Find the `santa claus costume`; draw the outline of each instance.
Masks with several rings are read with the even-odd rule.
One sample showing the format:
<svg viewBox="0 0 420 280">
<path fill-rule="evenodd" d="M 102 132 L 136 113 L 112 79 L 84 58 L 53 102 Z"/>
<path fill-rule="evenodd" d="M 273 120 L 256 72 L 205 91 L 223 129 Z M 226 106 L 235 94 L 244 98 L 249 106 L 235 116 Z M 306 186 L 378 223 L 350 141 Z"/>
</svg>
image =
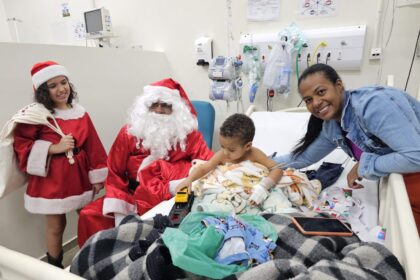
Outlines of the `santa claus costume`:
<svg viewBox="0 0 420 280">
<path fill-rule="evenodd" d="M 141 215 L 162 201 L 170 199 L 172 195 L 169 191 L 169 181 L 185 178 L 188 174 L 192 159 L 208 160 L 213 154 L 206 144 L 198 129 L 196 113 L 184 90 L 180 84 L 171 79 L 165 79 L 145 87 L 143 94 L 138 97 L 131 111 L 128 124 L 121 129 L 108 155 L 108 162 L 109 174 L 105 183 L 106 195 L 86 206 L 80 213 L 77 238 L 81 247 L 89 237 L 98 231 L 114 227 L 116 215 L 125 215 L 135 213 Z M 156 102 L 160 102 L 172 107 L 172 113 L 168 115 L 162 115 L 150 112 L 149 108 Z"/>
<path fill-rule="evenodd" d="M 78 104 L 73 103 L 70 109 L 64 110 L 54 109 L 53 116 L 64 134 L 71 134 L 75 140 L 76 146 L 73 150 L 74 163 L 71 164 L 65 154 L 48 154 L 50 145 L 60 143 L 61 136 L 45 125 L 36 125 L 19 123 L 14 130 L 14 149 L 17 155 L 20 169 L 28 174 L 28 185 L 24 200 L 25 207 L 29 212 L 39 214 L 63 214 L 81 208 L 93 199 L 92 184 L 104 182 L 107 175 L 106 153 L 89 116 L 85 109 Z M 62 66 L 54 62 L 46 61 L 35 65 L 32 70 L 32 79 L 35 89 L 54 77 L 61 76 L 69 77 L 67 70 Z"/>
</svg>

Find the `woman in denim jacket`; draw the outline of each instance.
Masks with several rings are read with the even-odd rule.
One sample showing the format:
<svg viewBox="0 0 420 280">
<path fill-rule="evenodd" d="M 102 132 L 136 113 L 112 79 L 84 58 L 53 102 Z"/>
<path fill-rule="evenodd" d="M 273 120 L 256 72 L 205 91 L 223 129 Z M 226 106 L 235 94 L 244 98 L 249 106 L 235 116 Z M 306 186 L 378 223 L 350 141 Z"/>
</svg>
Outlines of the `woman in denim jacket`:
<svg viewBox="0 0 420 280">
<path fill-rule="evenodd" d="M 286 163 L 288 167 L 302 168 L 310 165 L 318 161 L 339 146 L 349 155 L 358 161 L 347 175 L 348 187 L 357 188 L 361 186 L 356 182 L 362 178 L 373 179 L 378 179 L 391 173 L 413 173 L 420 172 L 420 103 L 412 97 L 399 89 L 380 86 L 365 87 L 349 91 L 345 90 L 341 79 L 333 68 L 324 64 L 315 64 L 304 71 L 298 81 L 298 88 L 302 98 L 311 114 L 308 125 L 308 129 L 305 135 L 290 154 L 276 157 L 275 161 L 279 163 Z M 420 188 L 417 182 L 417 187 L 413 188 L 417 194 L 408 192 L 417 223 L 420 223 Z"/>
</svg>

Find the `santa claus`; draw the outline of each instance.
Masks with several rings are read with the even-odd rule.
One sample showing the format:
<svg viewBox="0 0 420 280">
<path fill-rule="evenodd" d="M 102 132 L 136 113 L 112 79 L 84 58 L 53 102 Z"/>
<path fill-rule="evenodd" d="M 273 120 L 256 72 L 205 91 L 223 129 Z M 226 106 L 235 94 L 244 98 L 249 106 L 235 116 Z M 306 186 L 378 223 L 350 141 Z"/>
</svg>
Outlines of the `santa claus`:
<svg viewBox="0 0 420 280">
<path fill-rule="evenodd" d="M 118 224 L 125 215 L 135 213 L 141 215 L 162 201 L 170 199 L 174 194 L 170 192 L 177 186 L 171 182 L 187 177 L 192 160 L 197 159 L 208 160 L 213 154 L 206 144 L 198 129 L 196 113 L 184 90 L 179 83 L 171 79 L 165 79 L 145 87 L 142 95 L 137 98 L 130 112 L 128 122 L 120 131 L 109 153 L 108 160 L 109 173 L 105 183 L 105 196 L 87 205 L 80 213 L 77 238 L 81 247 L 89 237 L 100 230 L 111 228 Z"/>
</svg>

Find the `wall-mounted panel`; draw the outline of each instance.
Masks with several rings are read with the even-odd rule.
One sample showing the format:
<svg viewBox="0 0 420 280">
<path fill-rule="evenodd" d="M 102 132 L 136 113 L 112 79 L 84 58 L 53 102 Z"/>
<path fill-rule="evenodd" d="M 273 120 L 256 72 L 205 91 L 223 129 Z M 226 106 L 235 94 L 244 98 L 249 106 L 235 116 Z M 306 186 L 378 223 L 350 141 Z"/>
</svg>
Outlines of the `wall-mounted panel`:
<svg viewBox="0 0 420 280">
<path fill-rule="evenodd" d="M 366 31 L 366 25 L 353 26 L 330 28 L 303 30 L 304 35 L 307 41 L 307 47 L 303 47 L 298 58 L 299 71 L 302 71 L 312 63 L 326 63 L 338 70 L 360 70 L 362 63 Z M 241 51 L 244 45 L 253 45 L 259 48 L 261 56 L 268 57 L 271 50 L 276 43 L 280 41 L 277 33 L 269 33 L 265 34 L 246 34 L 241 36 L 240 41 Z M 293 67 L 295 67 L 296 53 L 293 53 Z M 323 41 L 327 45 L 318 47 Z"/>
</svg>

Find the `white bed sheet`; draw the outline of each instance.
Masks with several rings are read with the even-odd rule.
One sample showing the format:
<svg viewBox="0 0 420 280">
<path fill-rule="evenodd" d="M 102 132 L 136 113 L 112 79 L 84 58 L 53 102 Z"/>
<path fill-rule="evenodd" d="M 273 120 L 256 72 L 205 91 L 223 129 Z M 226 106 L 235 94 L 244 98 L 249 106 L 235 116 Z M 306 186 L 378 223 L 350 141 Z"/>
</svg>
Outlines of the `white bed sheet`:
<svg viewBox="0 0 420 280">
<path fill-rule="evenodd" d="M 305 134 L 310 113 L 306 112 L 284 112 L 278 111 L 276 112 L 254 112 L 250 115 L 254 122 L 256 129 L 256 133 L 254 138 L 253 145 L 269 155 L 276 151 L 278 156 L 290 152 L 300 139 Z M 353 198 L 360 200 L 364 206 L 363 213 L 360 220 L 366 226 L 368 230 L 376 226 L 378 222 L 378 181 L 364 180 L 362 182 L 365 188 L 353 191 Z M 355 163 L 339 148 L 338 148 L 318 162 L 307 168 L 309 169 L 316 168 L 321 165 L 323 161 L 338 163 L 344 163 L 344 170 L 339 179 L 332 186 L 347 187 L 347 181 L 346 176 Z"/>
<path fill-rule="evenodd" d="M 144 220 L 152 219 L 155 215 L 159 214 L 164 215 L 169 215 L 170 211 L 172 208 L 175 202 L 175 197 L 174 197 L 169 200 L 160 202 L 159 204 L 155 206 L 151 209 L 145 213 L 141 216 L 141 219 Z"/>
</svg>

